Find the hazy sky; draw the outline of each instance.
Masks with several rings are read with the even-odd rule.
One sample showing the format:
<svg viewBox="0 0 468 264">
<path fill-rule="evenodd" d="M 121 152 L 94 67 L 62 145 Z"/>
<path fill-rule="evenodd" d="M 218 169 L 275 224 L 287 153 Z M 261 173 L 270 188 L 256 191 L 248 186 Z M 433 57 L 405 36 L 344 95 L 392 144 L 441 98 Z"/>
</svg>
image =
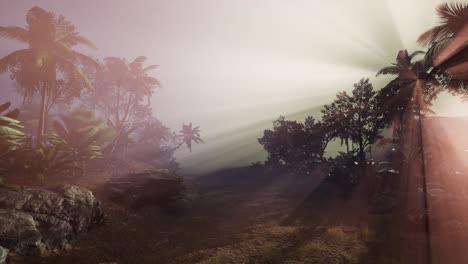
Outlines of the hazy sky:
<svg viewBox="0 0 468 264">
<path fill-rule="evenodd" d="M 185 151 L 178 154 L 184 169 L 191 171 L 243 165 L 263 158 L 264 154 L 256 141 L 264 129 L 271 126 L 271 121 L 281 114 L 291 118 L 302 118 L 310 113 L 318 116 L 318 109 L 332 98 L 337 91 L 352 89 L 353 83 L 364 77 L 370 77 L 376 88 L 381 88 L 389 78 L 373 78 L 378 69 L 394 61 L 398 50 L 405 48 L 412 51 L 418 48 L 415 42 L 420 34 L 437 23 L 434 7 L 441 1 L 421 0 L 343 0 L 339 1 L 307 0 L 132 0 L 83 0 L 79 1 L 51 0 L 46 1 L 0 0 L 0 25 L 24 25 L 27 10 L 36 5 L 63 15 L 75 25 L 80 33 L 93 41 L 99 47 L 97 51 L 83 51 L 97 57 L 117 56 L 131 59 L 141 55 L 148 56 L 148 63 L 161 65 L 153 74 L 160 79 L 163 86 L 153 97 L 154 114 L 171 128 L 178 129 L 182 122 L 192 122 L 201 126 L 205 144 L 195 146 L 192 154 Z M 443 114 L 463 112 L 449 99 L 445 98 L 436 105 Z M 0 39 L 0 57 L 18 47 L 17 43 Z"/>
</svg>

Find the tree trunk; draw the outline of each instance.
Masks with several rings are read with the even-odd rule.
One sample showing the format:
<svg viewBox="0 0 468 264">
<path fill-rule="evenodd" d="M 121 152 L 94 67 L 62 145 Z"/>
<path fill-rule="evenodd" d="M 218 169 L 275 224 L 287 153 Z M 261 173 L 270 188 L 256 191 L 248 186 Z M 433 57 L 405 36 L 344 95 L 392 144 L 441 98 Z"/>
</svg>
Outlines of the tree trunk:
<svg viewBox="0 0 468 264">
<path fill-rule="evenodd" d="M 359 154 L 361 161 L 365 161 L 365 155 L 364 144 L 361 138 L 359 141 Z"/>
<path fill-rule="evenodd" d="M 48 69 L 48 75 L 46 80 L 43 84 L 43 87 L 41 99 L 41 106 L 39 122 L 37 140 L 37 144 L 40 144 L 43 138 L 43 136 L 46 130 L 47 108 L 47 104 L 48 92 L 50 92 L 54 91 L 56 82 L 56 66 L 54 62 L 51 62 Z"/>
<path fill-rule="evenodd" d="M 175 151 L 176 150 L 184 144 L 184 141 L 182 141 L 182 142 L 178 144 L 178 145 L 171 149 L 171 151 Z"/>
<path fill-rule="evenodd" d="M 43 84 L 42 86 L 43 86 L 41 97 L 41 105 L 39 121 L 37 136 L 37 144 L 39 144 L 42 140 L 45 130 L 45 126 L 46 108 L 47 88 L 47 85 Z"/>
</svg>

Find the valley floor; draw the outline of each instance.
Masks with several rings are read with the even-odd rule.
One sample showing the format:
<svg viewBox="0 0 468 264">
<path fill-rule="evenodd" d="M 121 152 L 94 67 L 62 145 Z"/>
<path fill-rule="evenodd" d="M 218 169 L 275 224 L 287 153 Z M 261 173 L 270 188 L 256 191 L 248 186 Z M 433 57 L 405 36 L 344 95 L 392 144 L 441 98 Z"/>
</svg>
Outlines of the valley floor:
<svg viewBox="0 0 468 264">
<path fill-rule="evenodd" d="M 101 197 L 99 192 L 95 193 L 103 202 L 103 207 L 107 216 L 105 224 L 92 230 L 78 239 L 71 250 L 47 256 L 26 258 L 12 257 L 10 263 L 156 263 L 173 264 L 200 263 L 204 264 L 255 263 L 375 263 L 369 249 L 376 247 L 373 220 L 369 216 L 365 193 L 360 197 L 340 197 L 331 186 L 320 182 L 324 178 L 319 174 L 302 176 L 284 175 L 252 174 L 252 170 L 232 169 L 231 171 L 213 174 L 193 179 L 199 193 L 198 198 L 186 208 L 175 210 L 147 207 L 137 210 L 129 209 Z"/>
</svg>

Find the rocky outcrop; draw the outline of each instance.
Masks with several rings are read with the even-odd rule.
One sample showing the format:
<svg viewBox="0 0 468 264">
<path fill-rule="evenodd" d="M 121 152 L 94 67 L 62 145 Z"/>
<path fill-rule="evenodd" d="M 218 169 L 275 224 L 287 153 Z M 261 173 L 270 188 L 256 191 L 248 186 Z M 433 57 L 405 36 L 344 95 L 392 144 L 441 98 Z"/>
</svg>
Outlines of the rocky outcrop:
<svg viewBox="0 0 468 264">
<path fill-rule="evenodd" d="M 5 264 L 6 262 L 6 261 L 8 254 L 9 250 L 7 250 L 7 249 L 0 246 L 0 264 Z"/>
<path fill-rule="evenodd" d="M 71 240 L 77 235 L 87 230 L 93 224 L 102 220 L 102 213 L 100 203 L 89 190 L 77 186 L 69 185 L 63 185 L 53 189 L 26 188 L 19 191 L 5 188 L 0 188 L 0 246 L 4 247 L 17 253 L 24 254 L 38 251 L 67 248 Z"/>
<path fill-rule="evenodd" d="M 103 192 L 112 200 L 134 208 L 138 208 L 151 206 L 166 207 L 176 207 L 187 206 L 189 202 L 195 199 L 196 195 L 195 189 L 187 184 L 184 179 L 166 170 L 154 170 L 151 171 L 133 174 L 120 178 L 110 180 L 107 184 L 103 185 Z"/>
</svg>

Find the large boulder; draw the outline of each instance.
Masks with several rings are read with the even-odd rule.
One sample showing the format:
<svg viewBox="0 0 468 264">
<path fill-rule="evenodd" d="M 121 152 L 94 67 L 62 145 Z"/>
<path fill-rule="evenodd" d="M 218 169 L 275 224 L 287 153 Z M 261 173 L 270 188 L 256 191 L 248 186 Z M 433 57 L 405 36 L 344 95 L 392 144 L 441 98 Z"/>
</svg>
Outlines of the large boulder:
<svg viewBox="0 0 468 264">
<path fill-rule="evenodd" d="M 110 199 L 130 207 L 137 208 L 152 206 L 163 207 L 186 206 L 188 202 L 194 200 L 196 192 L 194 188 L 188 185 L 184 179 L 166 170 L 154 170 L 150 171 L 132 174 L 119 178 L 110 180 L 107 184 L 104 184 L 102 189 Z"/>
<path fill-rule="evenodd" d="M 91 191 L 77 186 L 69 185 L 62 185 L 53 189 L 26 188 L 19 191 L 6 188 L 0 188 L 0 245 L 12 251 L 22 254 L 29 253 L 35 251 L 62 249 L 68 247 L 71 240 L 77 235 L 85 231 L 93 224 L 101 221 L 103 215 L 99 201 L 95 198 Z"/>
</svg>

